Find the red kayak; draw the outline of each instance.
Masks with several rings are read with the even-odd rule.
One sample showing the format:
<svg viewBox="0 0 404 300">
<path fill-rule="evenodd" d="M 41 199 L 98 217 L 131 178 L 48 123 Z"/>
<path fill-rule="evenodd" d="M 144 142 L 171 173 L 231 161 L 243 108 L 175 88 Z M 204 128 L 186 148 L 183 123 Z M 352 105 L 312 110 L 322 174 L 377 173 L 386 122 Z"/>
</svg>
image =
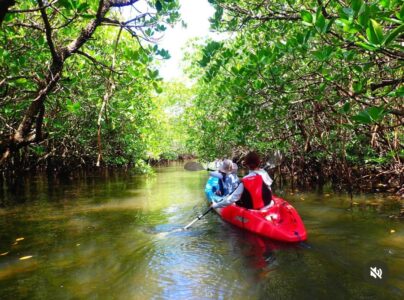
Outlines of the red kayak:
<svg viewBox="0 0 404 300">
<path fill-rule="evenodd" d="M 273 196 L 274 205 L 267 209 L 256 210 L 248 209 L 233 204 L 223 208 L 218 208 L 214 210 L 226 221 L 239 227 L 255 233 L 259 235 L 267 237 L 271 239 L 287 242 L 299 242 L 307 240 L 307 233 L 303 223 L 295 208 L 282 198 L 275 196 Z M 215 189 L 215 180 L 211 177 L 208 181 L 205 191 L 208 197 L 209 201 L 212 201 L 211 195 L 213 195 L 211 188 Z"/>
</svg>

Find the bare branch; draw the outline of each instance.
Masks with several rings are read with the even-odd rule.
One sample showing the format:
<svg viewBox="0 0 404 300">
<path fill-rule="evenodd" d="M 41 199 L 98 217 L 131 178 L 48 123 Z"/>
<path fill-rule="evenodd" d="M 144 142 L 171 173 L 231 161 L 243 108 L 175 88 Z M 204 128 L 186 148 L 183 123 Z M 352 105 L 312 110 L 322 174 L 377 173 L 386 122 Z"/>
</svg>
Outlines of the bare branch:
<svg viewBox="0 0 404 300">
<path fill-rule="evenodd" d="M 7 121 L 4 117 L 0 115 L 0 119 L 4 122 L 5 126 L 11 130 L 13 133 L 15 129 L 7 123 Z"/>
<path fill-rule="evenodd" d="M 51 52 L 52 58 L 54 61 L 58 61 L 61 59 L 56 51 L 52 38 L 52 28 L 49 22 L 48 15 L 47 17 L 46 11 L 44 7 L 43 2 L 42 0 L 38 0 L 38 4 L 40 5 L 40 10 L 42 18 L 44 22 L 46 35 L 47 42 Z"/>
<path fill-rule="evenodd" d="M 140 0 L 111 0 L 109 1 L 112 8 L 113 7 L 122 7 L 132 5 Z"/>
<path fill-rule="evenodd" d="M 377 89 L 384 87 L 393 85 L 397 85 L 404 82 L 404 78 L 399 78 L 401 79 L 388 80 L 384 80 L 380 83 L 372 83 L 370 86 L 371 90 L 374 91 Z"/>
<path fill-rule="evenodd" d="M 37 25 L 32 24 L 20 23 L 12 23 L 14 24 L 9 24 L 9 26 L 13 27 L 11 26 L 22 27 L 29 28 L 41 31 L 42 32 L 44 32 L 44 29 L 41 27 Z"/>
<path fill-rule="evenodd" d="M 23 13 L 32 12 L 41 11 L 39 10 L 44 9 L 51 6 L 60 0 L 55 0 L 45 5 L 41 5 L 39 8 L 35 8 L 23 10 L 10 10 L 7 12 L 12 13 Z"/>
<path fill-rule="evenodd" d="M 117 74 L 119 75 L 123 74 L 121 73 L 116 71 L 111 67 L 103 63 L 98 61 L 94 58 L 88 54 L 80 50 L 76 50 L 78 51 L 74 52 L 85 57 L 95 64 L 98 65 L 102 66 L 102 67 L 106 68 L 112 72 Z"/>
</svg>

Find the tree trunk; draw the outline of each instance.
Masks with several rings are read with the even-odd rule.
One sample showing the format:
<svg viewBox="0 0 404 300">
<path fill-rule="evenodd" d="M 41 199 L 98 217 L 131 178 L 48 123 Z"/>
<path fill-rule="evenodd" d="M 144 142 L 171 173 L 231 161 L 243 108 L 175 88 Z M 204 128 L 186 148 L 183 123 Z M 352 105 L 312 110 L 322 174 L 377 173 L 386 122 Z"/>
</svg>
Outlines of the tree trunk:
<svg viewBox="0 0 404 300">
<path fill-rule="evenodd" d="M 100 0 L 99 5 L 95 19 L 91 21 L 83 28 L 78 37 L 65 47 L 55 49 L 51 34 L 52 30 L 44 10 L 42 11 L 42 15 L 47 35 L 47 40 L 52 56 L 52 62 L 45 80 L 37 92 L 36 96 L 33 100 L 25 113 L 23 118 L 16 131 L 8 137 L 0 142 L 0 165 L 14 152 L 27 145 L 38 142 L 42 140 L 42 126 L 45 109 L 45 101 L 48 94 L 50 94 L 60 78 L 63 70 L 64 62 L 80 48 L 85 42 L 89 40 L 97 28 L 101 23 L 102 18 L 106 15 L 111 6 L 111 2 Z M 8 8 L 11 4 L 7 6 L 5 4 L 11 1 L 0 1 L 0 9 Z"/>
</svg>

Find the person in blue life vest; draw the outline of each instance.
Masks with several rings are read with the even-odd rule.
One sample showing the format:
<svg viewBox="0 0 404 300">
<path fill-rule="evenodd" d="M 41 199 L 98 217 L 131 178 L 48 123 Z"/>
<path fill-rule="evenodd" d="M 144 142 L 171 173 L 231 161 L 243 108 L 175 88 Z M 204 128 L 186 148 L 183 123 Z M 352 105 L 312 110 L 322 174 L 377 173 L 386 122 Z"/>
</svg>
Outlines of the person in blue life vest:
<svg viewBox="0 0 404 300">
<path fill-rule="evenodd" d="M 219 182 L 219 189 L 214 192 L 218 196 L 225 196 L 233 192 L 238 186 L 240 181 L 237 175 L 238 166 L 229 159 L 226 159 L 219 163 L 218 171 L 210 172 L 210 176 L 218 178 Z"/>
<path fill-rule="evenodd" d="M 260 156 L 255 152 L 249 152 L 244 159 L 244 163 L 249 169 L 249 174 L 242 178 L 241 182 L 234 192 L 224 197 L 217 202 L 212 203 L 212 208 L 221 208 L 229 205 L 235 203 L 240 206 L 250 209 L 263 209 L 271 207 L 273 204 L 271 186 L 273 181 L 270 177 L 267 172 L 259 167 L 261 162 Z"/>
</svg>

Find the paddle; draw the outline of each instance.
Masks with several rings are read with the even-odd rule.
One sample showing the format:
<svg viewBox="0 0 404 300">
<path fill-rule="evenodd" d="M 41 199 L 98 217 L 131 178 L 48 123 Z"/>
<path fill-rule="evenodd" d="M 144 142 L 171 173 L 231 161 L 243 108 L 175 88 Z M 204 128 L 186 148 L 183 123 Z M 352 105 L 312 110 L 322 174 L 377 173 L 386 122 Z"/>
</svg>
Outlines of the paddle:
<svg viewBox="0 0 404 300">
<path fill-rule="evenodd" d="M 214 209 L 211 207 L 209 207 L 204 213 L 200 215 L 187 225 L 182 229 L 185 230 L 186 230 L 196 222 L 201 219 L 201 218 L 207 214 Z"/>
</svg>

